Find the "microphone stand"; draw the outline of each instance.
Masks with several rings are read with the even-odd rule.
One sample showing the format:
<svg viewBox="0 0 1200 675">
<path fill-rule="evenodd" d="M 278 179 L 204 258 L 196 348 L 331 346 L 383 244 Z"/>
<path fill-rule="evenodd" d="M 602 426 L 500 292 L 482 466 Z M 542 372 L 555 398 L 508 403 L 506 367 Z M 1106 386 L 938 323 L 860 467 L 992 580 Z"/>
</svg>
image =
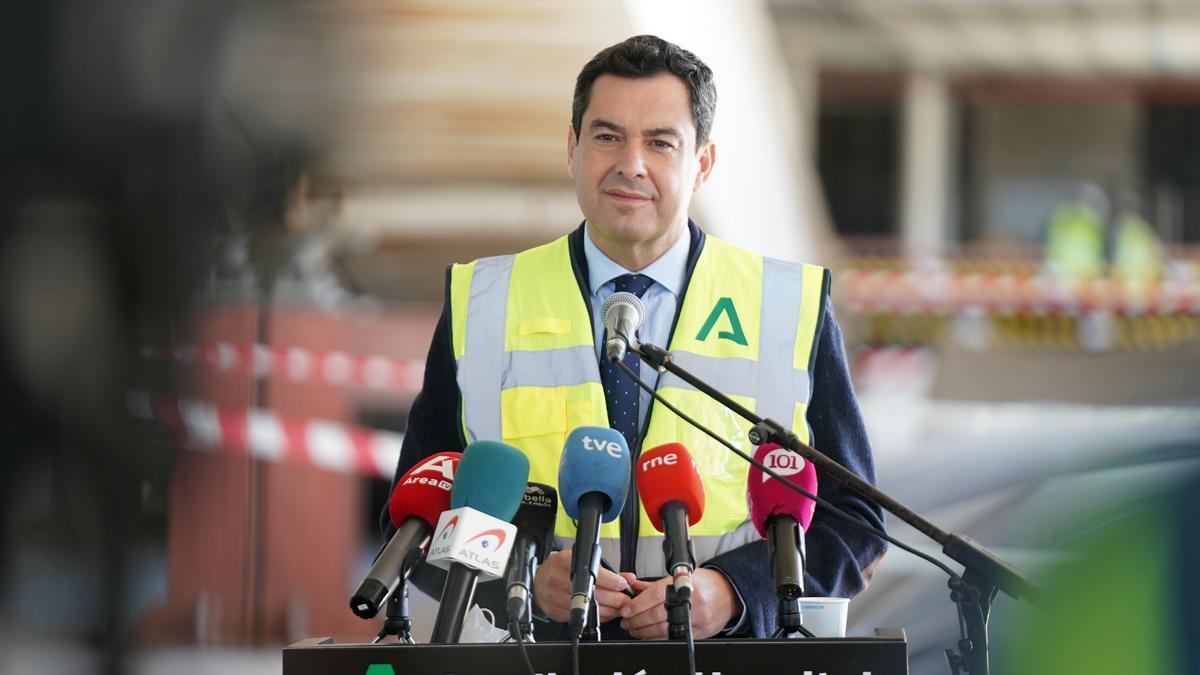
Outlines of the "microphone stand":
<svg viewBox="0 0 1200 675">
<path fill-rule="evenodd" d="M 599 628 L 598 611 L 598 602 L 593 595 L 588 607 L 587 617 L 586 622 L 580 637 L 580 642 L 601 642 L 601 636 Z"/>
<path fill-rule="evenodd" d="M 1013 598 L 1033 601 L 1040 597 L 1039 589 L 1018 570 L 970 538 L 945 531 L 828 457 L 804 443 L 790 430 L 774 420 L 761 418 L 676 364 L 670 352 L 651 344 L 633 340 L 629 347 L 660 373 L 670 372 L 753 425 L 748 434 L 749 441 L 757 445 L 774 442 L 802 456 L 833 478 L 899 518 L 942 546 L 943 553 L 965 567 L 961 579 L 950 579 L 951 599 L 958 605 L 967 629 L 967 639 L 959 642 L 959 654 L 948 650 L 952 669 L 956 666 L 976 675 L 986 675 L 989 671 L 987 624 L 991 605 L 1000 589 Z"/>
<path fill-rule="evenodd" d="M 420 558 L 419 552 L 415 555 L 411 553 L 403 564 L 399 575 L 400 581 L 398 588 L 388 599 L 385 619 L 380 630 L 372 644 L 377 644 L 389 635 L 395 635 L 399 642 L 407 644 L 416 644 L 411 634 L 412 624 L 409 607 L 407 581 Z"/>
<path fill-rule="evenodd" d="M 386 617 L 378 634 L 371 644 L 377 644 L 389 635 L 395 635 L 399 642 L 407 644 L 416 644 L 411 634 L 412 623 L 409 610 L 407 582 L 402 582 L 399 588 L 387 601 Z"/>
<path fill-rule="evenodd" d="M 801 637 L 814 638 L 814 634 L 802 625 L 801 599 L 803 595 L 802 577 L 804 566 L 803 562 L 805 555 L 804 539 L 799 526 L 792 517 L 780 515 L 776 519 L 784 519 L 782 524 L 791 524 L 788 529 L 778 528 L 779 522 L 767 531 L 767 540 L 769 557 L 773 562 L 773 576 L 776 580 L 777 630 L 772 637 L 776 639 L 789 639 Z M 778 552 L 785 548 L 798 548 L 800 556 L 800 567 L 794 571 L 780 569 Z M 795 576 L 795 583 L 780 584 L 779 580 L 785 575 L 789 577 Z"/>
</svg>

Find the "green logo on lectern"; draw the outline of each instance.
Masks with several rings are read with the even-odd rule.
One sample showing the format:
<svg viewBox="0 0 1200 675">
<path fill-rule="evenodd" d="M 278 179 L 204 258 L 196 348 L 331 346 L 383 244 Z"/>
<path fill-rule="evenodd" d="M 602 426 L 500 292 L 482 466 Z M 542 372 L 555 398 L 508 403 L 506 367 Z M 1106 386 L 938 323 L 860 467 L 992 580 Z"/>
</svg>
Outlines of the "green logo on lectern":
<svg viewBox="0 0 1200 675">
<path fill-rule="evenodd" d="M 716 303 L 695 339 L 702 342 L 706 340 L 722 315 L 727 316 L 729 326 L 729 330 L 722 330 L 718 332 L 718 338 L 728 340 L 746 347 L 748 343 L 744 333 L 732 299 L 728 297 L 722 297 Z"/>
<path fill-rule="evenodd" d="M 370 664 L 363 675 L 396 675 L 393 667 L 389 664 Z"/>
</svg>

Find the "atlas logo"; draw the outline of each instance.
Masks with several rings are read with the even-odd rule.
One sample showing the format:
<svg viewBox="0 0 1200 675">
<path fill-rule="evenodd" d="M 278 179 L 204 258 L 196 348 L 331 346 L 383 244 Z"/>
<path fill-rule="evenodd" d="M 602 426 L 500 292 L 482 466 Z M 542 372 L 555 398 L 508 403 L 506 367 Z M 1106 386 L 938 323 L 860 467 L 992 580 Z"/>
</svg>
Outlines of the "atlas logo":
<svg viewBox="0 0 1200 675">
<path fill-rule="evenodd" d="M 506 535 L 501 529 L 490 529 L 476 535 L 467 540 L 463 545 L 469 545 L 474 541 L 479 540 L 479 547 L 485 550 L 492 550 L 497 549 L 505 542 Z"/>
<path fill-rule="evenodd" d="M 782 476 L 790 476 L 801 472 L 805 466 L 805 460 L 800 456 L 784 448 L 777 448 L 770 451 L 762 461 L 763 465 Z M 764 471 L 762 477 L 762 482 L 766 482 L 771 477 Z"/>
<path fill-rule="evenodd" d="M 461 548 L 454 558 L 466 565 L 481 568 L 485 567 L 493 572 L 501 572 L 504 566 L 503 562 L 486 555 L 482 555 L 473 549 Z"/>
<path fill-rule="evenodd" d="M 594 439 L 588 436 L 583 436 L 582 443 L 585 450 L 590 451 L 599 451 L 604 452 L 614 459 L 621 459 L 622 453 L 620 444 L 614 441 L 607 441 L 600 439 Z"/>
<path fill-rule="evenodd" d="M 456 515 L 449 520 L 438 535 L 435 536 L 435 541 L 445 541 L 453 534 L 458 522 L 458 516 Z"/>
</svg>

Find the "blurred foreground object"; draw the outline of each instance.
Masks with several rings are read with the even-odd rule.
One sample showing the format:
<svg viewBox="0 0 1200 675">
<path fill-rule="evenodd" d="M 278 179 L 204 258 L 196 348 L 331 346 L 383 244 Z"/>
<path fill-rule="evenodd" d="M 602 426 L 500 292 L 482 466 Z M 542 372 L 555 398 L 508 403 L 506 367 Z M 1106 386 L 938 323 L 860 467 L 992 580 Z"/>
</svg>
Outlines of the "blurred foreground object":
<svg viewBox="0 0 1200 675">
<path fill-rule="evenodd" d="M 1051 594 L 1044 610 L 1024 613 L 1012 629 L 999 660 L 1007 666 L 998 672 L 1096 675 L 1136 673 L 1150 675 L 1200 672 L 1200 622 L 1194 608 L 1200 597 L 1200 582 L 1195 574 L 1200 567 L 1200 545 L 1195 536 L 1195 525 L 1200 515 L 1200 475 L 1194 474 L 1177 489 L 1123 506 L 1116 514 L 1097 514 L 1093 529 L 1085 531 L 1065 548 L 1072 556 L 1049 575 Z"/>
</svg>

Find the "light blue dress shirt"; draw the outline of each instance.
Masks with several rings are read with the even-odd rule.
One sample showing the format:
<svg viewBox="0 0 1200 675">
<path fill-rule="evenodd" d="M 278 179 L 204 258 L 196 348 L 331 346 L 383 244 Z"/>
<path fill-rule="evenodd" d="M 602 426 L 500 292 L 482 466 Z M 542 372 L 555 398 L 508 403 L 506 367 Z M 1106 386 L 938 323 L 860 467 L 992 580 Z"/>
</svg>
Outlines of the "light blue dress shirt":
<svg viewBox="0 0 1200 675">
<path fill-rule="evenodd" d="M 682 293 L 690 243 L 690 231 L 685 227 L 681 236 L 662 256 L 638 273 L 650 277 L 654 282 L 641 298 L 647 316 L 636 334 L 638 339 L 666 349 L 680 294 Z M 591 303 L 597 359 L 601 358 L 604 335 L 604 328 L 599 309 L 604 300 L 614 292 L 616 276 L 634 273 L 609 258 L 593 243 L 585 222 L 584 249 L 588 269 L 589 297 Z M 642 391 L 639 400 L 639 431 L 644 431 L 651 399 L 649 392 Z M 645 362 L 641 362 L 640 377 L 650 385 L 657 387 L 658 373 Z"/>
</svg>

